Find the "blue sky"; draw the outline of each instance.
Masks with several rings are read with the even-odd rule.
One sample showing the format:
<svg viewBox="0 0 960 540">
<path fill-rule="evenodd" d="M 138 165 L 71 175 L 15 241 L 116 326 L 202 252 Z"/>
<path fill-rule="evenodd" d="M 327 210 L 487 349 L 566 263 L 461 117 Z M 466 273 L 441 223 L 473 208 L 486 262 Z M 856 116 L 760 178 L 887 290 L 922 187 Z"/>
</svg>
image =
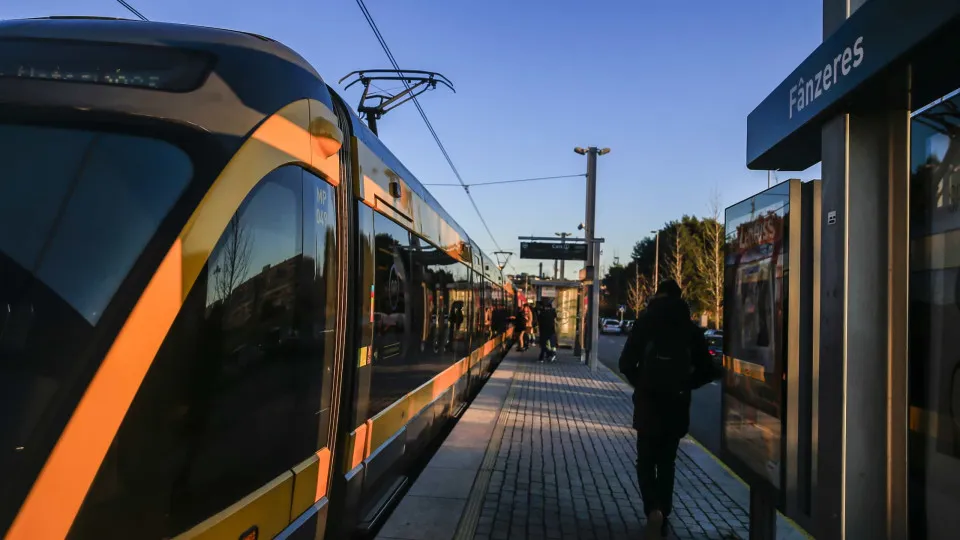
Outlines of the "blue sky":
<svg viewBox="0 0 960 540">
<path fill-rule="evenodd" d="M 457 93 L 439 89 L 421 96 L 421 103 L 466 183 L 582 173 L 587 159 L 572 152 L 575 146 L 609 147 L 612 151 L 598 160 L 597 235 L 606 238 L 602 263 L 627 259 L 634 242 L 669 220 L 685 214 L 705 215 L 712 190 L 718 189 L 724 208 L 766 187 L 766 172 L 745 169 L 746 116 L 821 42 L 821 8 L 818 2 L 788 2 L 784 0 L 740 0 L 736 2 L 647 0 L 592 2 L 529 0 L 444 1 L 438 0 L 365 0 L 401 68 L 438 71 L 453 81 Z M 252 31 L 279 40 L 302 54 L 334 88 L 337 80 L 352 70 L 390 67 L 354 0 L 131 0 L 132 4 L 150 19 Z M 584 215 L 584 179 L 572 179 L 472 188 L 473 195 L 501 248 L 516 252 L 507 271 L 536 271 L 537 261 L 520 261 L 518 235 L 552 236 L 554 232 L 575 232 Z M 380 137 L 423 183 L 456 183 L 456 179 L 411 103 L 392 112 L 380 122 Z M 133 17 L 113 0 L 33 0 L 0 5 L 0 19 L 74 14 Z M 436 197 L 488 254 L 496 249 L 460 188 L 432 187 Z M 819 178 L 819 165 L 802 173 L 779 172 L 779 178 Z M 355 107 L 360 92 L 354 87 L 342 95 Z M 570 263 L 566 272 L 570 278 L 580 265 Z"/>
</svg>

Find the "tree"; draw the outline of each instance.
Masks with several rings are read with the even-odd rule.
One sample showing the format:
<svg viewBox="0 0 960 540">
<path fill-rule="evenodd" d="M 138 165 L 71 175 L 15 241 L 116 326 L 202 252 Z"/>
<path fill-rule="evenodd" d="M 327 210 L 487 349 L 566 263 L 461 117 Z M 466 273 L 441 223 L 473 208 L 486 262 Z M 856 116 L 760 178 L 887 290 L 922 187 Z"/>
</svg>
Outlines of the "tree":
<svg viewBox="0 0 960 540">
<path fill-rule="evenodd" d="M 669 242 L 669 248 L 666 253 L 662 264 L 666 277 L 675 281 L 683 290 L 685 283 L 685 263 L 688 264 L 687 255 L 686 229 L 683 224 L 674 222 L 671 227 L 672 238 Z"/>
<path fill-rule="evenodd" d="M 601 312 L 609 315 L 615 313 L 618 307 L 626 302 L 628 293 L 628 284 L 629 280 L 628 268 L 618 264 L 614 264 L 609 267 L 602 281 Z"/>
<path fill-rule="evenodd" d="M 217 265 L 214 270 L 215 280 L 214 284 L 216 299 L 224 302 L 236 288 L 246 280 L 250 257 L 252 249 L 252 239 L 244 226 L 240 221 L 239 214 L 234 214 L 229 223 L 225 232 L 225 238 Z"/>
<path fill-rule="evenodd" d="M 651 281 L 647 276 L 640 273 L 638 267 L 634 266 L 634 275 L 633 279 L 628 285 L 628 307 L 639 317 L 640 312 L 644 309 L 646 302 L 652 291 Z"/>
<path fill-rule="evenodd" d="M 715 324 L 718 328 L 720 324 L 724 287 L 724 269 L 725 233 L 720 215 L 721 207 L 719 191 L 714 191 L 709 202 L 710 217 L 703 220 L 701 234 L 696 246 L 695 263 L 697 274 L 702 282 L 705 305 L 709 306 Z"/>
</svg>

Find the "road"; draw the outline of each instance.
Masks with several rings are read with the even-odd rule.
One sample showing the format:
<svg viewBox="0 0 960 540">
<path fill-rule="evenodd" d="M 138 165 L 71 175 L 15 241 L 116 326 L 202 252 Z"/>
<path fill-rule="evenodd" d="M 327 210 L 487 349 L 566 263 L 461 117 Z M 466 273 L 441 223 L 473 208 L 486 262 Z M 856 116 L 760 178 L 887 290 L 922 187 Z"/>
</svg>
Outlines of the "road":
<svg viewBox="0 0 960 540">
<path fill-rule="evenodd" d="M 690 435 L 715 455 L 720 456 L 720 432 L 721 412 L 720 407 L 721 389 L 719 381 L 709 384 L 695 391 L 692 399 Z M 599 360 L 616 373 L 619 373 L 618 360 L 626 338 L 625 336 L 601 335 L 599 346 Z"/>
</svg>

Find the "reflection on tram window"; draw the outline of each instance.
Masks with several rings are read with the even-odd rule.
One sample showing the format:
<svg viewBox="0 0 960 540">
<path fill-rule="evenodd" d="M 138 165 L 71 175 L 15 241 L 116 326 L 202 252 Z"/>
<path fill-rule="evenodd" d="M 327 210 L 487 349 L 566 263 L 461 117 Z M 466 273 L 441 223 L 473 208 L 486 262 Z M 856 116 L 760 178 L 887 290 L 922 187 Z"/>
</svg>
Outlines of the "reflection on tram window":
<svg viewBox="0 0 960 540">
<path fill-rule="evenodd" d="M 81 396 L 73 390 L 85 387 L 104 355 L 97 344 L 105 336 L 104 327 L 112 325 L 130 309 L 149 276 L 125 280 L 145 251 L 162 254 L 170 246 L 149 246 L 163 220 L 194 175 L 193 164 L 185 152 L 167 142 L 138 136 L 44 126 L 0 124 L 0 277 L 0 406 L 0 519 L 0 531 L 9 526 Z"/>
<path fill-rule="evenodd" d="M 315 452 L 324 439 L 316 412 L 320 410 L 324 337 L 316 328 L 326 328 L 332 313 L 318 313 L 327 303 L 318 292 L 327 290 L 329 248 L 318 242 L 324 252 L 302 250 L 304 176 L 300 168 L 285 167 L 268 174 L 249 195 L 228 225 L 181 309 L 130 408 L 83 505 L 71 534 L 94 538 L 169 538 L 186 530 L 232 505 Z"/>
<path fill-rule="evenodd" d="M 783 317 L 783 305 L 785 301 L 785 271 L 788 267 L 785 224 L 789 210 L 789 183 L 784 183 L 757 195 L 728 209 L 725 220 L 727 243 L 725 275 L 726 303 L 724 320 L 726 371 L 724 410 L 724 444 L 730 452 L 756 475 L 767 480 L 775 487 L 780 485 L 781 431 L 782 412 L 780 408 L 784 363 L 785 327 Z"/>
<path fill-rule="evenodd" d="M 452 279 L 447 286 L 447 321 L 448 335 L 446 348 L 453 352 L 455 361 L 463 358 L 469 354 L 471 350 L 470 333 L 472 293 L 470 286 L 470 270 L 461 263 L 453 266 Z"/>
<path fill-rule="evenodd" d="M 909 331 L 909 494 L 911 538 L 940 540 L 956 537 L 956 512 L 960 505 L 960 349 L 957 345 L 957 337 L 960 333 L 960 95 L 944 102 L 914 117 L 911 138 L 911 261 Z"/>
<path fill-rule="evenodd" d="M 330 184 L 308 172 L 304 172 L 303 194 L 303 243 L 305 292 L 301 295 L 303 327 L 307 333 L 303 336 L 304 352 L 308 357 L 324 360 L 311 362 L 304 375 L 306 382 L 312 388 L 305 394 L 311 398 L 307 406 L 298 407 L 298 412 L 304 415 L 302 423 L 313 423 L 319 417 L 319 427 L 317 448 L 331 446 L 328 432 L 333 421 L 331 414 L 331 402 L 335 345 L 334 333 L 336 325 L 337 295 L 337 255 L 335 190 Z"/>
<path fill-rule="evenodd" d="M 3 180 L 0 184 L 0 249 L 58 293 L 92 324 L 96 324 L 106 306 L 193 174 L 191 161 L 183 151 L 163 141 L 127 135 L 33 126 L 0 125 L 0 170 Z"/>
<path fill-rule="evenodd" d="M 375 277 L 374 302 L 374 334 L 372 356 L 372 377 L 370 385 L 370 416 L 375 415 L 413 389 L 406 381 L 406 359 L 410 345 L 411 306 L 410 297 L 410 232 L 380 214 L 374 213 L 375 244 L 374 249 Z"/>
<path fill-rule="evenodd" d="M 368 417 L 375 415 L 437 375 L 469 352 L 469 289 L 465 289 L 469 269 L 449 255 L 380 214 L 374 214 L 375 248 L 374 331 Z"/>
</svg>

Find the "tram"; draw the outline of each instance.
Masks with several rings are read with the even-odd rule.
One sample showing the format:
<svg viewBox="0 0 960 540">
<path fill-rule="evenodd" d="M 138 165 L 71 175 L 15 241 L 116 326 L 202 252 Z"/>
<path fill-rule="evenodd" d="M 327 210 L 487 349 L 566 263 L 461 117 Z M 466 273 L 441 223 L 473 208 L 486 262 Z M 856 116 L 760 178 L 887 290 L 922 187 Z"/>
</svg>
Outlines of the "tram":
<svg viewBox="0 0 960 540">
<path fill-rule="evenodd" d="M 204 539 L 345 538 L 374 529 L 440 431 L 457 416 L 509 348 L 513 332 L 504 322 L 517 301 L 512 285 L 443 208 L 301 56 L 276 41 L 250 33 L 173 24 L 90 18 L 49 18 L 0 22 L 0 405 L 0 533 L 10 540 L 64 538 L 200 538 Z"/>
</svg>

